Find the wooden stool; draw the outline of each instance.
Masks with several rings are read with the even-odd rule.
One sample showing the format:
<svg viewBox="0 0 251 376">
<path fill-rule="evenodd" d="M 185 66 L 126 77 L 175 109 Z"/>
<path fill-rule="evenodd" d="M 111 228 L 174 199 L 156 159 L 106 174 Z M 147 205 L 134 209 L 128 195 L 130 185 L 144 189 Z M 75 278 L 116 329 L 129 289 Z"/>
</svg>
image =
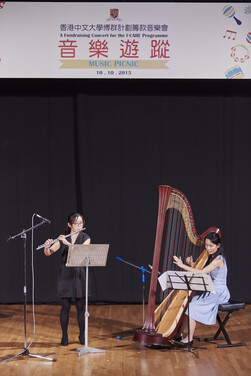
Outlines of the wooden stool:
<svg viewBox="0 0 251 376">
<path fill-rule="evenodd" d="M 201 338 L 198 340 L 203 341 L 209 341 L 220 340 L 225 339 L 227 343 L 225 344 L 221 344 L 217 345 L 217 348 L 231 347 L 242 346 L 246 346 L 246 342 L 238 343 L 232 343 L 226 331 L 225 326 L 232 314 L 232 312 L 237 311 L 240 309 L 244 309 L 245 307 L 245 303 L 240 303 L 229 301 L 229 302 L 222 304 L 221 303 L 218 307 L 217 320 L 219 324 L 219 328 L 214 337 L 210 338 Z M 219 315 L 219 311 L 223 312 L 227 312 L 227 313 L 223 321 L 221 319 Z M 219 335 L 222 331 L 224 337 L 219 337 Z"/>
</svg>

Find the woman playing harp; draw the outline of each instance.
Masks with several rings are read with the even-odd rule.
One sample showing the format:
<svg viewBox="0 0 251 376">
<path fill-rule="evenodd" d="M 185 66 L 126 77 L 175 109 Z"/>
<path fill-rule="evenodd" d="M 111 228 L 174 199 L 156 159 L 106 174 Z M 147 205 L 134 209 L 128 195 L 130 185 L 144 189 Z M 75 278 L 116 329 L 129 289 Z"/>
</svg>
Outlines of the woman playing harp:
<svg viewBox="0 0 251 376">
<path fill-rule="evenodd" d="M 149 345 L 170 345 L 170 339 L 174 337 L 181 322 L 187 305 L 187 295 L 186 291 L 172 290 L 157 308 L 156 307 L 158 280 L 158 273 L 162 268 L 162 272 L 173 269 L 173 256 L 175 255 L 184 259 L 191 256 L 196 260 L 193 267 L 197 269 L 202 269 L 206 263 L 208 258 L 208 254 L 204 247 L 204 239 L 208 233 L 217 231 L 217 227 L 212 227 L 205 231 L 200 235 L 196 232 L 191 206 L 185 195 L 180 191 L 169 186 L 159 186 L 159 202 L 157 226 L 155 245 L 152 266 L 152 271 L 146 318 L 144 326 L 142 330 L 136 330 L 134 334 L 134 340 Z"/>
<path fill-rule="evenodd" d="M 208 325 L 214 325 L 216 322 L 216 318 L 219 304 L 225 303 L 230 299 L 230 294 L 227 285 L 227 267 L 222 247 L 221 246 L 221 239 L 217 232 L 210 232 L 205 238 L 205 247 L 209 257 L 205 266 L 200 272 L 208 274 L 211 276 L 216 292 L 215 294 L 211 293 L 195 294 L 192 300 L 189 304 L 189 339 L 188 335 L 183 339 L 183 332 L 187 327 L 187 309 L 176 334 L 176 341 L 173 341 L 174 344 L 180 346 L 191 346 L 193 342 L 193 337 L 196 326 L 196 321 Z M 192 258 L 188 258 L 186 261 L 188 265 L 183 264 L 181 257 L 173 256 L 175 264 L 186 271 L 191 272 L 197 271 L 193 268 L 194 264 Z"/>
</svg>

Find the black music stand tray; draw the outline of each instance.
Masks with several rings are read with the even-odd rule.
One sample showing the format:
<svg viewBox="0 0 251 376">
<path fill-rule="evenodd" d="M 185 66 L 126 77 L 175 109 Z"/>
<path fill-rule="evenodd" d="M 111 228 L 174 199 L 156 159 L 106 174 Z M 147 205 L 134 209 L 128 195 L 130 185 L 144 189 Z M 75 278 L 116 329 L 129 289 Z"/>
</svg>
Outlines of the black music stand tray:
<svg viewBox="0 0 251 376">
<path fill-rule="evenodd" d="M 104 353 L 105 350 L 94 348 L 88 346 L 88 319 L 89 315 L 88 310 L 88 287 L 89 271 L 89 267 L 100 266 L 105 266 L 106 264 L 109 246 L 108 244 L 89 244 L 87 245 L 73 245 L 69 246 L 69 248 L 66 266 L 69 267 L 86 267 L 86 286 L 85 296 L 86 300 L 85 309 L 85 345 L 77 348 L 78 356 L 80 356 L 89 353 Z"/>
<path fill-rule="evenodd" d="M 199 292 L 210 292 L 215 293 L 215 289 L 210 275 L 199 272 L 194 272 L 172 271 L 167 271 L 161 275 L 158 279 L 160 284 L 163 291 L 167 289 L 180 290 L 187 290 L 187 298 L 188 306 L 187 304 L 188 330 L 188 343 L 190 342 L 190 333 L 189 310 L 189 298 L 192 291 Z M 190 344 L 187 345 L 187 351 L 193 353 L 196 357 L 198 356 L 194 353 Z"/>
</svg>

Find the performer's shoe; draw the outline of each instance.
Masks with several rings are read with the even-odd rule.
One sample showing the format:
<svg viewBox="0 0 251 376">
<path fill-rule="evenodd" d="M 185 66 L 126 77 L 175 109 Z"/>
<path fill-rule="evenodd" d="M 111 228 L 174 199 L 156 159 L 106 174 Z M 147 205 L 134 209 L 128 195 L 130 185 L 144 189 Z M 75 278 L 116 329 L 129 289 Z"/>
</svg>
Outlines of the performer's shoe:
<svg viewBox="0 0 251 376">
<path fill-rule="evenodd" d="M 171 340 L 171 343 L 175 345 L 176 346 L 183 348 L 190 347 L 193 345 L 193 340 L 189 342 L 183 342 L 175 340 Z"/>
<path fill-rule="evenodd" d="M 181 336 L 177 337 L 175 337 L 171 340 L 177 341 L 180 341 L 184 338 L 182 334 Z"/>
<path fill-rule="evenodd" d="M 68 336 L 63 336 L 61 340 L 61 345 L 63 346 L 67 346 L 68 344 Z"/>
<path fill-rule="evenodd" d="M 80 344 L 85 345 L 85 339 L 84 335 L 79 335 L 79 340 Z"/>
</svg>

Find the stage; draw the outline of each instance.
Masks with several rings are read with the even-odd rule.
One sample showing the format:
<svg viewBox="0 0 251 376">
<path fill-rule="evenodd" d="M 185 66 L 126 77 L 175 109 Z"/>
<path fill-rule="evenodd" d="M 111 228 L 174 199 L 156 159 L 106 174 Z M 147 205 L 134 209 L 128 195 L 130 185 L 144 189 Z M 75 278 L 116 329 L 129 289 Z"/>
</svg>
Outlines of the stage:
<svg viewBox="0 0 251 376">
<path fill-rule="evenodd" d="M 142 305 L 107 305 L 90 305 L 88 346 L 104 349 L 105 353 L 78 355 L 77 347 L 81 347 L 78 341 L 78 331 L 75 306 L 71 307 L 68 335 L 69 335 L 69 345 L 65 347 L 60 345 L 61 335 L 59 320 L 60 305 L 35 305 L 36 333 L 33 343 L 29 348 L 29 354 L 39 355 L 56 359 L 56 362 L 49 361 L 24 355 L 0 363 L 0 376 L 60 376 L 64 375 L 71 376 L 99 376 L 104 375 L 115 376 L 158 375 L 193 376 L 203 374 L 210 376 L 222 375 L 233 376 L 245 376 L 251 374 L 251 350 L 249 344 L 251 340 L 251 306 L 247 304 L 245 309 L 234 313 L 227 324 L 226 328 L 232 342 L 246 342 L 247 346 L 227 348 L 217 348 L 215 343 L 204 343 L 194 339 L 195 352 L 198 358 L 192 353 L 186 351 L 148 348 L 132 341 L 133 330 L 142 326 Z M 21 353 L 24 347 L 24 328 L 23 305 L 0 305 L 0 359 Z M 213 336 L 219 326 L 206 326 L 199 324 L 195 333 L 197 337 Z M 27 344 L 28 346 L 33 336 L 32 306 L 27 305 Z"/>
</svg>

